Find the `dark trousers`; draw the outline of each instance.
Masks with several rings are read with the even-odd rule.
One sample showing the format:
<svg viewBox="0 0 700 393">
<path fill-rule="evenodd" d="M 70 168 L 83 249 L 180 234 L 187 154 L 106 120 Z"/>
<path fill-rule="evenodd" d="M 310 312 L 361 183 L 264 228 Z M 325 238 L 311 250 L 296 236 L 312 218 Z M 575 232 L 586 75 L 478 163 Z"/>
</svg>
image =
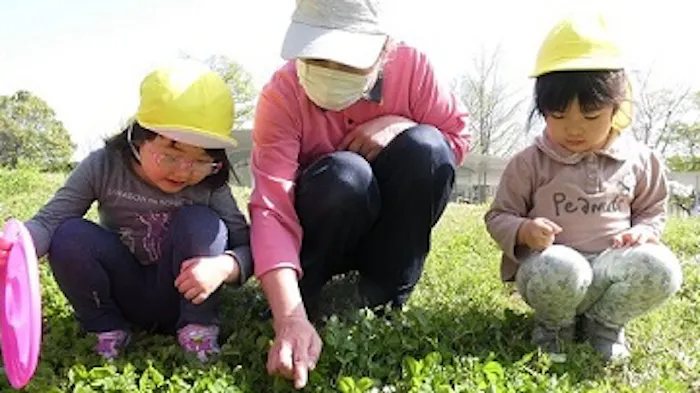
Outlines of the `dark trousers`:
<svg viewBox="0 0 700 393">
<path fill-rule="evenodd" d="M 419 125 L 401 133 L 370 163 L 356 153 L 344 151 L 332 153 L 323 157 L 304 170 L 297 181 L 296 208 L 303 230 L 301 264 L 304 274 L 299 284 L 306 307 L 313 307 L 324 284 L 334 275 L 356 270 L 360 275 L 360 293 L 370 307 L 389 303 L 398 308 L 407 301 L 422 274 L 425 259 L 429 251 L 431 230 L 443 212 L 454 184 L 455 168 L 454 156 L 444 136 L 433 126 Z"/>
<path fill-rule="evenodd" d="M 87 332 L 100 332 L 119 329 L 128 329 L 130 325 L 153 331 L 171 332 L 187 324 L 193 323 L 205 325 L 218 324 L 219 307 L 218 290 L 200 305 L 194 305 L 180 294 L 174 284 L 182 262 L 193 257 L 221 255 L 226 250 L 228 233 L 224 224 L 211 209 L 200 206 L 186 206 L 173 213 L 167 233 L 162 243 L 163 255 L 157 263 L 150 265 L 142 265 L 120 240 L 118 235 L 82 218 L 69 219 L 60 225 L 53 236 L 49 252 L 49 261 L 58 285 L 74 309 L 78 319 Z"/>
</svg>

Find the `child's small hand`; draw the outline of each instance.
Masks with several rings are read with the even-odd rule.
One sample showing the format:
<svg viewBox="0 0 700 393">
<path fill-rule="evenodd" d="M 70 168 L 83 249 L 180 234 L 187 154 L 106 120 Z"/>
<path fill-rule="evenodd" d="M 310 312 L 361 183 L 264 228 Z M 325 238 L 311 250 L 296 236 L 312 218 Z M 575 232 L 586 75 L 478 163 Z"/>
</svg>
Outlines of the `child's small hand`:
<svg viewBox="0 0 700 393">
<path fill-rule="evenodd" d="M 545 249 L 553 244 L 556 235 L 562 232 L 562 228 L 557 224 L 547 218 L 539 217 L 537 218 L 526 221 L 520 228 L 517 235 L 519 243 L 527 246 L 533 250 L 541 250 Z"/>
<path fill-rule="evenodd" d="M 197 257 L 184 261 L 181 265 L 180 273 L 175 281 L 175 285 L 180 293 L 188 300 L 195 304 L 199 304 L 203 302 L 239 267 L 236 262 L 230 255 L 221 255 L 213 257 Z"/>
<path fill-rule="evenodd" d="M 12 245 L 12 243 L 5 239 L 2 232 L 0 232 L 0 268 L 4 267 L 7 262 L 8 255 Z"/>
<path fill-rule="evenodd" d="M 634 246 L 649 243 L 657 244 L 660 242 L 657 236 L 647 229 L 643 227 L 633 227 L 617 235 L 613 239 L 613 248 L 618 248 L 628 246 Z"/>
</svg>

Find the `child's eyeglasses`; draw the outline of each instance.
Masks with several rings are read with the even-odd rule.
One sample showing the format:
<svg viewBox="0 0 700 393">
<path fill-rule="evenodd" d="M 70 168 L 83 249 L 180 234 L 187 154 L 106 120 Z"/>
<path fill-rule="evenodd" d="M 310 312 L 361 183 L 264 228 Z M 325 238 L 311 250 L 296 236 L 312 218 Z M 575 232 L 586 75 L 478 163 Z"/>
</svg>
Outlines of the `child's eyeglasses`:
<svg viewBox="0 0 700 393">
<path fill-rule="evenodd" d="M 177 170 L 179 169 L 188 170 L 192 173 L 207 176 L 218 173 L 222 167 L 222 163 L 218 162 L 208 163 L 210 162 L 202 162 L 174 156 L 169 154 L 152 151 L 151 153 L 154 160 L 159 167 L 166 170 Z M 132 141 L 132 123 L 129 127 L 127 134 L 127 141 L 136 159 L 140 162 L 142 161 L 139 153 Z"/>
<path fill-rule="evenodd" d="M 217 162 L 209 163 L 211 162 L 199 162 L 197 161 L 175 156 L 170 154 L 153 151 L 151 151 L 151 154 L 158 166 L 163 169 L 171 171 L 178 170 L 188 170 L 193 173 L 207 176 L 215 174 L 220 171 L 222 164 Z"/>
</svg>

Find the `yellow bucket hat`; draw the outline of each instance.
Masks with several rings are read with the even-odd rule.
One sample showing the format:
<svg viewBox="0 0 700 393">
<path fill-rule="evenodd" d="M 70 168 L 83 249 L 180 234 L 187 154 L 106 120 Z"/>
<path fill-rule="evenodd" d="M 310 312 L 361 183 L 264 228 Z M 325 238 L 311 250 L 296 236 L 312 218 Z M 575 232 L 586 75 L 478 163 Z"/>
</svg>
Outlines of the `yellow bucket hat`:
<svg viewBox="0 0 700 393">
<path fill-rule="evenodd" d="M 201 63 L 187 60 L 154 70 L 145 77 L 140 86 L 140 102 L 135 121 L 144 127 L 173 140 L 207 149 L 226 148 L 236 147 L 237 143 L 231 136 L 234 117 L 234 105 L 230 89 L 219 75 Z"/>
<path fill-rule="evenodd" d="M 625 69 L 625 64 L 620 46 L 613 37 L 608 29 L 604 16 L 600 14 L 583 13 L 569 16 L 558 23 L 549 32 L 539 50 L 537 57 L 534 71 L 530 76 L 538 77 L 551 72 L 560 71 L 581 71 L 612 70 Z M 631 124 L 632 104 L 631 87 L 628 82 L 625 97 L 613 119 L 613 128 L 620 131 Z"/>
</svg>

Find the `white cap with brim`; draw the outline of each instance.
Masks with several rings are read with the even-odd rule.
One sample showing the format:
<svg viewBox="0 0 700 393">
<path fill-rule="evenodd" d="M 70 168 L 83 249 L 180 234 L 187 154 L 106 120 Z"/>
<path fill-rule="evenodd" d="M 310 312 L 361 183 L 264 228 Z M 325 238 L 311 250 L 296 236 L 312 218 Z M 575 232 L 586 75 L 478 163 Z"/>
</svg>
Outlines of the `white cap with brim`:
<svg viewBox="0 0 700 393">
<path fill-rule="evenodd" d="M 297 0 L 297 6 L 286 34 L 281 53 L 284 59 L 308 58 L 328 60 L 344 64 L 353 68 L 366 69 L 371 67 L 377 62 L 388 36 L 382 19 L 382 7 L 381 0 Z"/>
<path fill-rule="evenodd" d="M 377 61 L 387 39 L 387 34 L 367 34 L 307 25 L 302 23 L 292 22 L 289 27 L 282 48 L 282 57 L 286 60 L 298 58 L 308 58 L 329 60 L 360 69 L 366 69 L 372 67 Z"/>
</svg>

